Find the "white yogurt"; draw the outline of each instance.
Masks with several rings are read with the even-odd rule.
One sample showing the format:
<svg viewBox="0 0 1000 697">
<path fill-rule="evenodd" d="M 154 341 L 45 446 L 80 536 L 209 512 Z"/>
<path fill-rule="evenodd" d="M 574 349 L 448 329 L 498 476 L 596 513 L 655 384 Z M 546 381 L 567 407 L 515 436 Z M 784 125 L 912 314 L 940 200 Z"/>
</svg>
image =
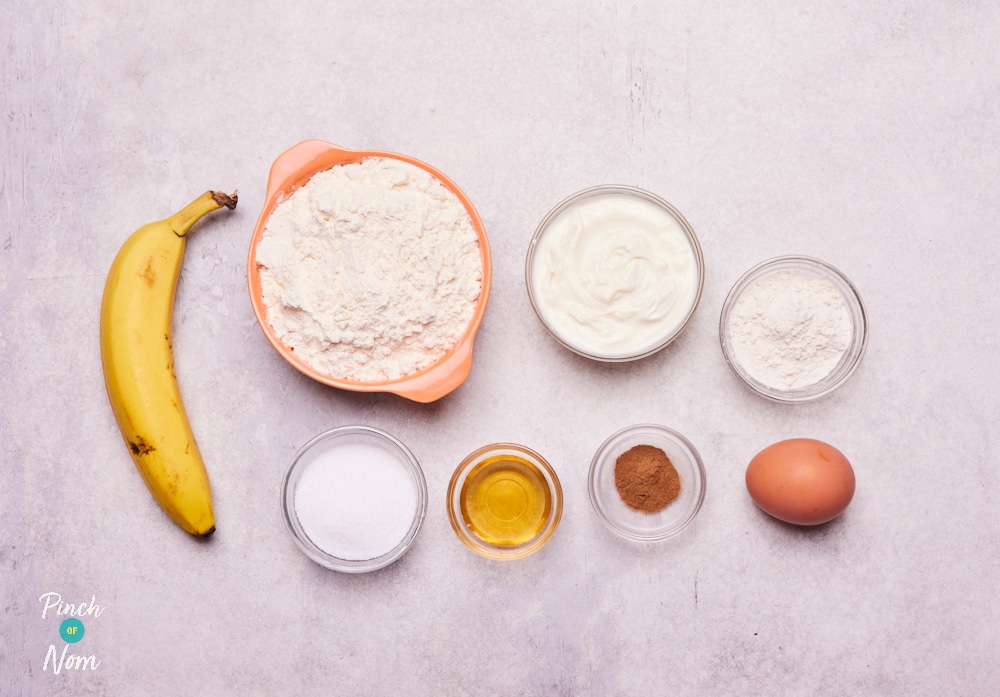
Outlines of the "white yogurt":
<svg viewBox="0 0 1000 697">
<path fill-rule="evenodd" d="M 622 360 L 642 356 L 668 343 L 686 322 L 699 298 L 701 286 L 700 252 L 693 234 L 689 235 L 676 216 L 637 190 L 613 189 L 603 193 L 581 194 L 537 233 L 533 252 L 529 255 L 528 284 L 533 303 L 543 322 L 557 338 L 574 350 L 601 360 Z"/>
</svg>

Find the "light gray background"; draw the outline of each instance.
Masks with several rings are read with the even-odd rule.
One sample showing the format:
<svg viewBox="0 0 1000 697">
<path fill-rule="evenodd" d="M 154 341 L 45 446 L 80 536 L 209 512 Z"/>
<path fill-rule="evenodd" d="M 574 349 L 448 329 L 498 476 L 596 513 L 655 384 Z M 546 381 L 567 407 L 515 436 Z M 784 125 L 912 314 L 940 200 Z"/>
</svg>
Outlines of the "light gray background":
<svg viewBox="0 0 1000 697">
<path fill-rule="evenodd" d="M 995 2 L 585 2 L 550 5 L 465 2 L 130 3 L 7 0 L 0 7 L 3 110 L 0 114 L 0 457 L 0 692 L 5 694 L 698 695 L 986 695 L 1000 690 L 1000 544 L 998 259 L 1000 220 L 1000 9 Z M 445 171 L 469 194 L 485 221 L 494 254 L 494 284 L 470 379 L 454 394 L 430 406 L 328 389 L 297 374 L 268 346 L 252 315 L 245 286 L 246 252 L 273 158 L 304 138 L 412 155 Z M 689 218 L 705 250 L 707 277 L 702 304 L 680 340 L 654 357 L 626 365 L 598 365 L 561 349 L 533 316 L 523 285 L 524 252 L 537 221 L 564 196 L 601 182 L 638 185 L 667 198 Z M 98 310 L 106 272 L 119 245 L 138 225 L 166 216 L 206 189 L 240 190 L 239 208 L 202 224 L 191 237 L 177 299 L 174 341 L 180 384 L 213 481 L 219 532 L 205 544 L 182 533 L 155 506 L 125 452 L 104 393 L 98 345 Z M 872 339 L 860 371 L 838 393 L 811 404 L 782 406 L 754 396 L 727 370 L 718 343 L 718 314 L 729 287 L 751 264 L 787 252 L 819 256 L 843 270 L 859 287 L 871 315 Z M 353 578 L 320 569 L 298 551 L 284 529 L 278 504 L 280 478 L 295 449 L 321 430 L 353 422 L 384 428 L 408 444 L 425 468 L 432 503 L 416 546 L 383 572 Z M 602 528 L 587 499 L 586 473 L 594 451 L 615 429 L 653 421 L 680 429 L 702 451 L 709 488 L 700 516 L 682 537 L 656 545 L 629 544 Z M 446 522 L 444 499 L 448 478 L 465 453 L 497 439 L 520 442 L 548 456 L 562 478 L 567 501 L 562 526 L 543 552 L 514 564 L 482 560 L 459 543 Z M 774 522 L 754 507 L 743 486 L 744 467 L 759 448 L 794 435 L 821 438 L 840 448 L 856 466 L 858 495 L 841 519 L 815 530 Z M 107 607 L 74 650 L 102 661 L 93 673 L 42 671 L 60 618 L 41 618 L 40 594 L 50 591 Z"/>
</svg>

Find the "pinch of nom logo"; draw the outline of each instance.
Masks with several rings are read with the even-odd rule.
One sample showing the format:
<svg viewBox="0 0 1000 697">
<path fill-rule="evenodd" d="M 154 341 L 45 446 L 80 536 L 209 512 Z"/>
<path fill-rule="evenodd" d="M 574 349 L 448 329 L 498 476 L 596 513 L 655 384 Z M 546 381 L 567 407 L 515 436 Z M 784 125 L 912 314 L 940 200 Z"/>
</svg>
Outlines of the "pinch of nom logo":
<svg viewBox="0 0 1000 697">
<path fill-rule="evenodd" d="M 86 627 L 80 618 L 89 617 L 98 618 L 107 608 L 96 604 L 96 596 L 92 596 L 89 603 L 72 604 L 63 602 L 61 595 L 55 592 L 47 592 L 38 599 L 42 606 L 42 619 L 63 617 L 58 628 L 60 639 L 65 643 L 60 654 L 55 643 L 50 645 L 47 650 L 43 665 L 43 671 L 48 671 L 50 664 L 54 674 L 59 675 L 63 669 L 80 670 L 96 670 L 101 662 L 93 655 L 88 656 L 69 653 L 70 646 L 82 640 L 86 632 Z"/>
</svg>

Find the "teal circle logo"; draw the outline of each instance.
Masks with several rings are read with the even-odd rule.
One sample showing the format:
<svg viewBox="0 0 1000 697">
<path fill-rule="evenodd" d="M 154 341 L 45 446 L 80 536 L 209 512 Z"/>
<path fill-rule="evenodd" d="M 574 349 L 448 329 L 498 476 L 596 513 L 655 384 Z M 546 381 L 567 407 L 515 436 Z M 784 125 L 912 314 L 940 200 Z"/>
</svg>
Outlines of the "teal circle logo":
<svg viewBox="0 0 1000 697">
<path fill-rule="evenodd" d="M 71 617 L 64 620 L 61 624 L 59 630 L 61 638 L 68 643 L 75 643 L 80 641 L 83 637 L 85 632 L 83 623 L 79 619 Z"/>
</svg>

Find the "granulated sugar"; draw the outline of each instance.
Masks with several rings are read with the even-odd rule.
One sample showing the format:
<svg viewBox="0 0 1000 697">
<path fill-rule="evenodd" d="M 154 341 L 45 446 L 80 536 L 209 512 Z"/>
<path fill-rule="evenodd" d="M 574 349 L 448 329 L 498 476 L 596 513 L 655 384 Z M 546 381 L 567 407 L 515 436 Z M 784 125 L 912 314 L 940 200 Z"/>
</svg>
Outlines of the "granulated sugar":
<svg viewBox="0 0 1000 697">
<path fill-rule="evenodd" d="M 473 317 L 482 288 L 483 265 L 478 236 L 468 211 L 455 194 L 423 169 L 391 158 L 369 158 L 361 162 L 336 166 L 315 176 L 272 210 L 255 253 L 268 320 L 280 340 L 314 370 L 340 379 L 369 382 L 397 379 L 421 370 L 443 357 L 461 338 Z"/>
<path fill-rule="evenodd" d="M 322 452 L 305 467 L 295 489 L 295 514 L 304 532 L 315 545 L 332 556 L 349 561 L 362 561 L 379 557 L 395 548 L 407 535 L 415 517 L 418 505 L 418 491 L 410 473 L 394 454 L 377 444 L 362 441 L 338 443 L 336 447 Z"/>
</svg>

